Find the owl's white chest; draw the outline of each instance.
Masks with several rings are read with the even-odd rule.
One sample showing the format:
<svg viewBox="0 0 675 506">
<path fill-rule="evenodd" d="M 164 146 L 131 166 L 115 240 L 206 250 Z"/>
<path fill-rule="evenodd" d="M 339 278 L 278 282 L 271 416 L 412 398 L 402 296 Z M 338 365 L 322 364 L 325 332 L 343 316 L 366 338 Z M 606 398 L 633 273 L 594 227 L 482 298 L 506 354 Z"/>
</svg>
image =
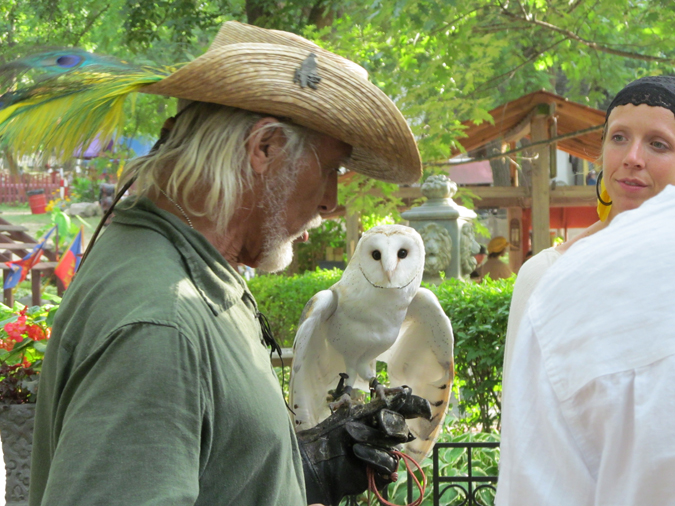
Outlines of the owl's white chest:
<svg viewBox="0 0 675 506">
<path fill-rule="evenodd" d="M 369 361 L 375 358 L 392 346 L 396 340 L 407 312 L 411 297 L 404 290 L 367 288 L 361 292 L 361 297 L 339 297 L 337 311 L 326 323 L 326 338 L 336 350 L 346 357 L 359 357 L 359 360 Z"/>
</svg>

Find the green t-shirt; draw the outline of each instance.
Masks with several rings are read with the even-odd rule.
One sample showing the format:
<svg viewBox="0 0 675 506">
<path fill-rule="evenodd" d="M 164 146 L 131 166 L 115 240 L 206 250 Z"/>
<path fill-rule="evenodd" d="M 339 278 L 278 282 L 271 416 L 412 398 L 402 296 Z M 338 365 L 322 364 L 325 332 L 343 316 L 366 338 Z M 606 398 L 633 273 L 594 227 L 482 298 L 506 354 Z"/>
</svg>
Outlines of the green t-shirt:
<svg viewBox="0 0 675 506">
<path fill-rule="evenodd" d="M 103 234 L 64 297 L 56 318 L 40 378 L 32 460 L 30 506 L 240 505 L 281 506 L 306 505 L 302 466 L 294 433 L 267 350 L 262 344 L 256 306 L 244 281 L 204 237 L 146 199 L 140 199 L 135 206 L 121 205 L 111 226 Z"/>
</svg>

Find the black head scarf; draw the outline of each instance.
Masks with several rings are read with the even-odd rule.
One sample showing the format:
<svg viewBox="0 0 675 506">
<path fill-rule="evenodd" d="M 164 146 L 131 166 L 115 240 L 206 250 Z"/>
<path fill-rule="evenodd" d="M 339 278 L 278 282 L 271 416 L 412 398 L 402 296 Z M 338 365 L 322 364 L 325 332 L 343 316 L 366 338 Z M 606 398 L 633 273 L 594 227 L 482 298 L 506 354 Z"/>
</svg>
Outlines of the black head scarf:
<svg viewBox="0 0 675 506">
<path fill-rule="evenodd" d="M 616 107 L 629 104 L 636 105 L 644 104 L 655 107 L 661 107 L 671 110 L 675 116 L 675 76 L 647 76 L 634 81 L 625 86 L 616 96 L 607 109 L 605 124 L 612 110 Z"/>
</svg>

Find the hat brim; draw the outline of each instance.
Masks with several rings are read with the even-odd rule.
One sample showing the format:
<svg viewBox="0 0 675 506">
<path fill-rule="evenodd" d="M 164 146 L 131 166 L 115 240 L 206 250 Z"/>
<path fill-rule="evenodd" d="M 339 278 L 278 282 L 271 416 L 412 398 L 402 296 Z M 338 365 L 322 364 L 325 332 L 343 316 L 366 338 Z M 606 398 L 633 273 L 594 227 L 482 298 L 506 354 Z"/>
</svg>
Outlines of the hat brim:
<svg viewBox="0 0 675 506">
<path fill-rule="evenodd" d="M 216 103 L 291 120 L 295 123 L 340 140 L 352 146 L 353 150 L 346 168 L 383 181 L 410 184 L 421 178 L 421 159 L 412 133 L 405 119 L 392 101 L 377 87 L 355 72 L 348 71 L 342 59 L 326 51 L 311 48 L 316 57 L 317 73 L 321 79 L 314 90 L 294 82 L 294 75 L 309 55 L 308 48 L 277 44 L 245 42 L 220 45 L 216 43 L 204 54 L 164 79 L 139 91 L 198 101 Z"/>
</svg>

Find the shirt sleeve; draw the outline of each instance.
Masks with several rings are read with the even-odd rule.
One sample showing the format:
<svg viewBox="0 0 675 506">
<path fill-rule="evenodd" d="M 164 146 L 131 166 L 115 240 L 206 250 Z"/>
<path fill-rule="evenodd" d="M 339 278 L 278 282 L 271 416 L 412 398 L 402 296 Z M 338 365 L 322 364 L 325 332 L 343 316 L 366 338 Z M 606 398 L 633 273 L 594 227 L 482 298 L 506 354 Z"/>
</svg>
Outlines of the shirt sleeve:
<svg viewBox="0 0 675 506">
<path fill-rule="evenodd" d="M 505 342 L 505 347 L 503 371 L 503 386 L 505 390 L 510 375 L 513 350 L 525 309 L 530 298 L 540 281 L 551 265 L 561 256 L 553 247 L 539 253 L 522 265 L 515 282 L 511 302 Z"/>
<path fill-rule="evenodd" d="M 109 337 L 102 346 L 89 356 L 72 371 L 58 403 L 54 439 L 56 443 L 46 488 L 41 504 L 52 506 L 150 506 L 193 505 L 199 493 L 199 484 L 202 424 L 204 409 L 198 355 L 189 341 L 174 327 L 148 324 L 134 324 L 122 328 Z"/>
<path fill-rule="evenodd" d="M 526 312 L 513 352 L 513 370 L 519 372 L 510 379 L 508 394 L 503 397 L 502 414 L 500 468 L 496 502 L 496 506 L 591 506 L 593 494 L 593 481 L 574 438 L 569 428 L 545 370 L 539 345 L 530 320 Z"/>
</svg>

